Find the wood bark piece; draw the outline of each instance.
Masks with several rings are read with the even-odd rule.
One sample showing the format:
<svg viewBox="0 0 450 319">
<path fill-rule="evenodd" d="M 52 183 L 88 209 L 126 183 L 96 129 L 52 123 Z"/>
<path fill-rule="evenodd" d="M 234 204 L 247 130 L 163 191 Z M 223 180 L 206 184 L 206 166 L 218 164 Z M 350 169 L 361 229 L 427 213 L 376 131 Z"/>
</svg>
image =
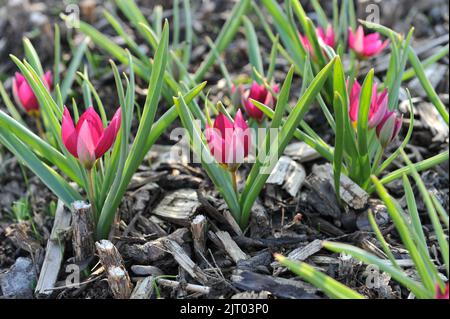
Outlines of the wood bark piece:
<svg viewBox="0 0 450 319">
<path fill-rule="evenodd" d="M 122 257 L 117 249 L 111 241 L 107 240 L 101 240 L 95 243 L 95 244 L 100 261 L 105 268 L 108 268 L 114 266 L 119 266 L 124 264 L 123 258 Z"/>
<path fill-rule="evenodd" d="M 172 254 L 174 258 L 177 262 L 189 275 L 200 283 L 205 284 L 208 280 L 207 276 L 200 267 L 198 267 L 186 253 L 182 247 L 178 243 L 171 239 L 165 238 L 162 242 L 164 247 L 168 252 Z"/>
<path fill-rule="evenodd" d="M 279 160 L 273 170 L 266 183 L 281 186 L 287 193 L 293 197 L 296 196 L 306 177 L 306 172 L 302 165 L 298 164 L 297 162 L 286 156 L 281 156 Z"/>
<path fill-rule="evenodd" d="M 316 239 L 310 243 L 305 246 L 297 248 L 292 251 L 288 254 L 287 258 L 291 260 L 302 261 L 304 261 L 309 257 L 320 251 L 322 248 L 322 240 Z M 278 262 L 275 262 L 271 264 L 272 268 L 277 268 L 281 266 Z M 278 273 L 280 272 L 279 270 Z"/>
<path fill-rule="evenodd" d="M 149 276 L 137 282 L 135 287 L 132 293 L 131 294 L 130 299 L 150 299 L 154 289 L 153 286 L 153 278 L 155 277 Z"/>
<path fill-rule="evenodd" d="M 156 279 L 156 280 L 158 284 L 163 286 L 170 287 L 176 289 L 183 285 L 183 288 L 187 291 L 193 293 L 198 293 L 202 294 L 207 295 L 210 293 L 210 287 L 206 286 L 197 285 L 188 283 L 187 284 L 183 284 L 177 281 L 170 280 L 161 278 Z"/>
<path fill-rule="evenodd" d="M 157 216 L 161 218 L 169 221 L 178 225 L 185 226 L 189 226 L 190 221 L 200 204 L 198 200 L 197 193 L 194 189 L 180 189 L 166 195 L 153 211 L 152 213 Z"/>
<path fill-rule="evenodd" d="M 72 244 L 76 263 L 82 263 L 93 257 L 95 249 L 94 236 L 94 220 L 90 204 L 82 201 L 77 201 L 72 204 Z"/>
<path fill-rule="evenodd" d="M 310 285 L 300 281 L 265 275 L 263 275 L 248 271 L 239 271 L 231 276 L 231 280 L 236 288 L 246 291 L 251 291 L 256 292 L 267 291 L 280 298 L 295 299 L 305 299 L 316 298 L 313 294 L 317 292 L 317 289 Z"/>
<path fill-rule="evenodd" d="M 252 208 L 251 213 L 250 226 L 249 224 L 250 232 L 250 237 L 254 239 L 257 238 L 263 238 L 268 236 L 272 234 L 271 220 L 269 216 L 265 207 L 261 204 L 259 200 L 256 200 Z"/>
<path fill-rule="evenodd" d="M 236 243 L 231 237 L 229 233 L 225 231 L 217 231 L 215 234 L 221 242 L 228 255 L 232 258 L 235 263 L 237 263 L 241 260 L 245 260 L 249 258 L 239 247 Z"/>
<path fill-rule="evenodd" d="M 206 248 L 206 242 L 207 224 L 207 220 L 205 216 L 203 215 L 197 215 L 193 220 L 191 223 L 191 231 L 194 244 L 193 243 L 194 249 L 194 250 L 199 260 L 203 259 L 199 256 L 201 255 L 205 256 Z"/>
<path fill-rule="evenodd" d="M 126 257 L 134 260 L 139 263 L 146 264 L 160 260 L 168 256 L 168 252 L 164 248 L 162 243 L 164 239 L 169 239 L 174 241 L 180 244 L 182 244 L 189 239 L 189 230 L 186 228 L 179 228 L 169 235 L 143 244 L 128 245 L 124 246 L 124 252 Z"/>
<path fill-rule="evenodd" d="M 296 142 L 289 144 L 286 148 L 283 154 L 301 163 L 311 161 L 317 159 L 321 157 L 320 154 L 304 142 Z"/>
<path fill-rule="evenodd" d="M 135 274 L 139 276 L 155 276 L 155 277 L 164 275 L 163 271 L 157 267 L 148 265 L 132 265 L 131 267 L 131 271 Z"/>
<path fill-rule="evenodd" d="M 341 174 L 340 183 L 340 195 L 343 201 L 353 208 L 358 210 L 364 208 L 367 203 L 369 196 L 367 192 L 363 190 L 360 186 L 355 183 L 349 178 L 343 174 Z M 314 165 L 312 169 L 313 174 L 321 178 L 329 181 L 334 189 L 333 169 L 330 164 L 325 164 L 323 165 Z"/>
<path fill-rule="evenodd" d="M 223 210 L 223 215 L 217 208 L 219 205 L 218 201 L 210 196 L 206 196 L 202 191 L 198 190 L 197 192 L 198 198 L 201 204 L 202 208 L 209 217 L 213 219 L 230 227 L 233 232 L 237 235 L 243 235 L 242 231 L 240 227 L 229 211 L 227 209 Z M 210 201 L 214 203 L 212 205 Z"/>
<path fill-rule="evenodd" d="M 416 108 L 420 116 L 421 120 L 431 131 L 434 135 L 432 139 L 433 142 L 444 142 L 448 138 L 449 134 L 449 128 L 434 106 L 434 105 L 430 103 L 425 102 L 419 104 Z"/>
<path fill-rule="evenodd" d="M 45 256 L 38 281 L 35 290 L 36 295 L 43 297 L 43 296 L 48 297 L 53 291 L 60 269 L 64 254 L 65 248 L 64 232 L 68 230 L 70 226 L 71 214 L 69 211 L 65 210 L 63 202 L 59 199 L 57 206 L 54 222 L 50 237 L 47 243 Z"/>
<path fill-rule="evenodd" d="M 105 269 L 108 278 L 108 282 L 111 290 L 115 299 L 126 299 L 130 297 L 133 287 L 128 273 L 124 265 L 123 259 L 119 252 L 112 242 L 106 240 L 102 240 L 95 243 L 100 260 L 101 263 Z"/>
<path fill-rule="evenodd" d="M 120 266 L 114 266 L 109 268 L 107 274 L 109 286 L 112 292 L 115 299 L 128 299 L 131 295 L 133 287 L 130 279 L 128 275 L 127 271 Z"/>
</svg>

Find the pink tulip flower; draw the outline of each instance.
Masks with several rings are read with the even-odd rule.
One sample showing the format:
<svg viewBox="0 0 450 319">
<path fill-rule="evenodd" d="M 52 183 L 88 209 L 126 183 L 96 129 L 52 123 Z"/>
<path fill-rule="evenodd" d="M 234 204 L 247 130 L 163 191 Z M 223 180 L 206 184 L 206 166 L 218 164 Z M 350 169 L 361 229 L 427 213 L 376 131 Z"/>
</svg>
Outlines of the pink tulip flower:
<svg viewBox="0 0 450 319">
<path fill-rule="evenodd" d="M 387 40 L 382 42 L 378 33 L 374 33 L 366 35 L 364 35 L 364 31 L 362 26 L 359 26 L 354 34 L 353 30 L 349 27 L 349 40 L 348 38 L 349 47 L 357 54 L 360 59 L 366 59 L 373 56 L 378 54 L 388 45 L 389 41 Z"/>
<path fill-rule="evenodd" d="M 368 118 L 368 127 L 371 129 L 375 128 L 384 118 L 386 113 L 388 112 L 388 94 L 387 89 L 383 90 L 380 94 L 377 94 L 377 83 L 372 88 L 372 95 Z M 350 107 L 349 110 L 349 115 L 353 125 L 356 126 L 357 124 L 359 108 L 360 101 L 361 87 L 357 80 L 355 80 L 349 94 Z"/>
<path fill-rule="evenodd" d="M 272 96 L 269 90 L 267 90 L 264 84 L 258 84 L 257 82 L 253 82 L 250 89 L 242 95 L 242 104 L 248 115 L 250 117 L 254 119 L 260 123 L 264 117 L 264 113 L 252 103 L 250 99 L 252 99 L 264 104 L 270 107 L 274 107 L 276 103 L 276 98 Z M 271 88 L 275 93 L 279 92 L 279 85 L 275 85 Z"/>
<path fill-rule="evenodd" d="M 223 165 L 232 170 L 238 167 L 248 155 L 251 141 L 250 131 L 246 122 L 242 114 L 241 110 L 238 110 L 235 116 L 233 124 L 223 113 L 219 114 L 215 120 L 212 128 L 208 126 L 205 132 L 205 134 L 211 153 L 218 162 Z"/>
<path fill-rule="evenodd" d="M 63 114 L 61 131 L 63 143 L 69 152 L 80 161 L 85 168 L 89 170 L 93 167 L 95 161 L 111 148 L 117 136 L 121 123 L 121 108 L 117 110 L 108 127 L 104 129 L 102 122 L 99 116 L 92 107 L 85 111 L 79 119 L 75 127 L 68 109 L 65 106 Z"/>
<path fill-rule="evenodd" d="M 37 99 L 31 87 L 28 83 L 23 75 L 17 72 L 16 73 L 13 79 L 12 86 L 13 94 L 17 104 L 19 104 L 29 115 L 34 115 L 39 113 L 39 104 Z M 49 71 L 45 73 L 42 79 L 45 86 L 50 90 L 52 86 L 52 73 Z"/>
<path fill-rule="evenodd" d="M 447 282 L 444 293 L 443 294 L 439 286 L 436 287 L 436 299 L 449 299 L 449 285 Z"/>
<path fill-rule="evenodd" d="M 334 48 L 335 46 L 335 38 L 334 31 L 332 27 L 332 25 L 329 24 L 325 32 L 322 27 L 317 27 L 316 30 L 316 34 L 326 45 L 331 47 Z M 314 56 L 314 51 L 307 37 L 301 34 L 300 35 L 300 39 L 302 43 L 305 48 L 311 55 L 312 56 Z"/>
<path fill-rule="evenodd" d="M 380 143 L 384 149 L 391 143 L 398 134 L 401 128 L 402 124 L 402 117 L 399 118 L 395 112 L 388 111 L 385 115 L 383 119 L 376 128 L 376 134 Z"/>
</svg>

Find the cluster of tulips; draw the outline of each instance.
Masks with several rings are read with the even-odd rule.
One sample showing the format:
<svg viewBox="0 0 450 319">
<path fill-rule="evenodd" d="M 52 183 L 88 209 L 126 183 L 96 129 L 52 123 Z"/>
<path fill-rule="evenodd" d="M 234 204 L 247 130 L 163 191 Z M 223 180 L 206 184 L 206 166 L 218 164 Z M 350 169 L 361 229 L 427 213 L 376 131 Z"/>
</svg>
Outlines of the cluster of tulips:
<svg viewBox="0 0 450 319">
<path fill-rule="evenodd" d="M 189 74 L 190 41 L 186 41 L 181 60 L 172 49 L 182 47 L 176 35 L 171 49 L 168 22 L 157 31 L 141 16 L 135 2 L 118 0 L 118 7 L 155 52 L 152 60 L 131 37 L 126 39 L 131 51 L 123 49 L 85 22 L 80 22 L 80 32 L 129 68 L 128 74 L 122 78 L 115 63 L 111 62 L 118 95 L 117 109 L 109 122 L 98 94 L 86 74 L 79 72 L 85 95 L 94 94 L 96 106 L 90 100 L 85 111 L 80 116 L 74 99 L 71 108 L 66 101 L 75 74 L 64 83 L 58 83 L 60 74 L 55 72 L 55 83 L 51 72 L 43 72 L 36 54 L 29 55 L 25 61 L 12 57 L 21 72 L 11 80 L 14 99 L 36 123 L 40 138 L 15 117 L 0 111 L 0 142 L 24 162 L 68 207 L 76 200 L 82 199 L 81 192 L 68 183 L 69 178 L 85 191 L 94 212 L 98 239 L 107 237 L 123 196 L 133 175 L 156 140 L 179 117 L 188 134 L 193 151 L 201 155 L 202 166 L 225 201 L 231 213 L 243 230 L 248 226 L 252 208 L 280 156 L 293 138 L 303 141 L 332 163 L 336 196 L 340 200 L 340 177 L 344 173 L 368 192 L 380 191 L 380 185 L 405 176 L 405 169 L 392 172 L 379 182 L 377 178 L 399 154 L 411 135 L 413 117 L 405 138 L 400 147 L 382 163 L 383 155 L 401 132 L 403 116 L 398 114 L 398 94 L 409 51 L 410 34 L 405 39 L 393 33 L 385 34 L 387 27 L 366 35 L 362 26 L 339 26 L 322 21 L 321 26 L 316 28 L 297 0 L 286 1 L 292 14 L 296 15 L 305 34 L 299 32 L 295 23 L 287 24 L 288 18 L 274 0 L 262 0 L 263 5 L 273 16 L 279 35 L 268 34 L 273 42 L 269 68 L 265 75 L 255 31 L 250 20 L 243 17 L 253 1 L 247 0 L 239 1 L 215 46 L 195 74 Z M 205 86 L 204 76 L 237 32 L 242 19 L 249 44 L 249 56 L 253 71 L 251 80 L 238 85 L 227 79 L 234 95 L 238 97 L 226 108 L 221 102 L 216 109 L 202 92 Z M 360 64 L 381 53 L 391 43 L 394 51 L 385 83 L 374 83 L 374 69 L 370 70 L 360 84 Z M 328 144 L 302 119 L 314 102 L 320 106 L 335 136 L 333 147 Z M 132 138 L 132 124 L 135 108 L 135 74 L 149 83 L 147 94 L 136 133 Z M 292 65 L 282 84 L 272 79 L 279 47 Z M 407 169 L 410 174 L 416 169 L 426 169 L 448 160 L 448 151 Z M 295 73 L 302 77 L 302 86 L 295 106 L 288 105 Z M 244 182 L 238 187 L 239 167 L 250 158 L 250 154 L 256 158 Z M 171 105 L 159 119 L 155 119 L 159 102 L 162 97 Z M 254 136 L 254 129 L 275 129 L 278 133 L 274 142 L 267 130 L 264 136 Z M 342 60 L 344 46 L 349 48 L 351 67 L 347 71 Z M 120 36 L 125 36 L 114 17 L 106 13 L 107 19 Z M 436 102 L 438 111 L 448 120 L 448 113 Z M 198 106 L 197 96 L 205 101 L 205 111 Z M 168 61 L 173 62 L 179 74 L 173 75 Z M 439 298 L 448 296 L 448 290 L 439 289 Z M 86 42 L 79 46 L 80 57 L 87 46 Z M 26 52 L 34 52 L 29 42 Z M 214 119 L 210 118 L 210 109 L 214 110 Z M 384 42 L 381 36 L 390 36 Z"/>
<path fill-rule="evenodd" d="M 91 106 L 81 115 L 75 127 L 69 111 L 65 106 L 63 113 L 61 127 L 61 134 L 62 140 L 69 153 L 79 160 L 82 165 L 90 172 L 97 159 L 101 158 L 112 146 L 117 136 L 121 123 L 121 111 L 119 107 L 107 128 L 105 130 L 101 118 Z M 234 121 L 221 113 L 217 116 L 212 127 L 207 128 L 206 135 L 211 152 L 215 159 L 230 171 L 235 172 L 249 152 L 251 140 L 248 131 L 249 127 L 241 111 L 237 110 Z M 373 90 L 368 119 L 368 129 L 376 129 L 376 134 L 383 148 L 387 147 L 399 133 L 403 120 L 393 111 L 388 111 L 388 93 L 386 88 L 379 94 L 375 83 Z M 242 85 L 238 88 L 241 94 L 241 106 L 249 117 L 261 124 L 265 116 L 262 110 L 255 105 L 254 101 L 258 102 L 272 108 L 276 105 L 277 98 L 280 88 L 277 84 L 268 89 L 265 85 L 254 81 L 247 91 Z M 358 26 L 356 33 L 349 29 L 349 47 L 362 59 L 366 59 L 380 53 L 388 44 L 388 40 L 382 42 L 378 33 L 365 35 L 362 26 Z M 16 73 L 13 83 L 13 92 L 17 102 L 30 116 L 39 117 L 39 103 L 31 87 L 22 74 Z M 361 84 L 355 79 L 349 89 L 349 109 L 348 116 L 356 130 L 361 92 Z M 335 46 L 334 29 L 329 25 L 325 32 L 320 26 L 316 30 L 317 37 L 322 40 L 324 44 L 331 47 Z M 43 81 L 47 88 L 52 88 L 52 75 L 49 70 L 43 77 Z M 309 52 L 313 53 L 307 37 L 300 35 L 302 43 Z"/>
</svg>

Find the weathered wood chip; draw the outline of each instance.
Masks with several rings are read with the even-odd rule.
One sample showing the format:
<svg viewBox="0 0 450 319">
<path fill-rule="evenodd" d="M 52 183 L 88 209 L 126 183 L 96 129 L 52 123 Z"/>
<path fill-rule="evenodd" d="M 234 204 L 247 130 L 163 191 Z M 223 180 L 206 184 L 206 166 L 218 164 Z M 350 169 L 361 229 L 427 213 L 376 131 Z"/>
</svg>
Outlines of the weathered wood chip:
<svg viewBox="0 0 450 319">
<path fill-rule="evenodd" d="M 150 167 L 155 168 L 161 164 L 183 164 L 185 165 L 189 163 L 190 153 L 188 145 L 184 146 L 180 144 L 174 145 L 166 145 L 154 144 L 151 149 L 146 155 L 145 160 L 152 162 Z"/>
<path fill-rule="evenodd" d="M 186 226 L 190 225 L 190 220 L 193 216 L 200 204 L 198 200 L 197 192 L 192 189 L 180 189 L 166 195 L 153 211 L 152 213 L 157 216 L 161 218 L 182 226 Z"/>
<path fill-rule="evenodd" d="M 296 142 L 289 144 L 286 148 L 283 154 L 301 163 L 311 161 L 317 159 L 321 157 L 320 154 L 304 142 Z"/>
<path fill-rule="evenodd" d="M 287 191 L 292 197 L 296 196 L 306 177 L 306 172 L 302 165 L 293 160 L 289 157 L 285 156 L 282 156 L 277 163 L 267 181 L 268 184 L 272 184 L 282 186 L 283 189 Z"/>
<path fill-rule="evenodd" d="M 153 278 L 152 276 L 148 276 L 138 282 L 135 287 L 130 297 L 130 299 L 149 299 L 151 296 L 153 292 L 154 286 L 152 280 L 153 282 Z"/>
<path fill-rule="evenodd" d="M 63 233 L 67 230 L 70 225 L 71 219 L 71 213 L 65 210 L 63 202 L 59 200 L 58 203 L 54 223 L 51 234 L 46 247 L 46 253 L 44 261 L 36 287 L 35 292 L 38 296 L 49 296 L 53 291 L 60 269 L 63 258 L 65 248 L 65 244 L 63 238 Z"/>
<path fill-rule="evenodd" d="M 207 276 L 200 267 L 195 264 L 192 260 L 186 253 L 182 247 L 176 242 L 167 238 L 162 240 L 163 247 L 172 255 L 177 262 L 190 276 L 198 281 L 204 285 L 208 280 Z"/>
<path fill-rule="evenodd" d="M 224 248 L 228 254 L 233 260 L 236 264 L 237 263 L 241 260 L 245 260 L 249 258 L 248 257 L 239 247 L 236 243 L 231 237 L 229 233 L 225 231 L 218 231 L 217 230 L 216 235 L 221 242 Z"/>
<path fill-rule="evenodd" d="M 305 246 L 299 247 L 290 252 L 287 257 L 291 260 L 302 261 L 304 261 L 309 257 L 313 255 L 322 249 L 322 240 L 316 239 L 310 243 Z M 281 265 L 277 262 L 273 262 L 271 265 L 273 269 L 280 267 Z"/>
<path fill-rule="evenodd" d="M 449 134 L 449 128 L 434 106 L 430 103 L 420 103 L 416 108 L 420 116 L 422 121 L 431 131 L 435 135 L 432 139 L 433 142 L 439 141 L 440 142 L 444 142 L 448 138 Z"/>
<path fill-rule="evenodd" d="M 300 281 L 265 275 L 263 275 L 248 271 L 238 271 L 231 276 L 231 280 L 236 288 L 246 291 L 251 291 L 256 292 L 267 291 L 279 298 L 298 299 L 304 299 L 317 298 L 313 294 L 317 292 L 317 289 L 310 285 Z"/>
<path fill-rule="evenodd" d="M 343 201 L 351 207 L 355 209 L 360 209 L 364 208 L 367 203 L 369 196 L 367 192 L 363 190 L 360 186 L 355 183 L 349 178 L 343 174 L 341 174 L 340 184 L 340 195 Z M 324 164 L 322 165 L 314 165 L 312 169 L 312 173 L 321 178 L 329 181 L 334 188 L 333 174 L 333 170 L 331 164 Z"/>
</svg>

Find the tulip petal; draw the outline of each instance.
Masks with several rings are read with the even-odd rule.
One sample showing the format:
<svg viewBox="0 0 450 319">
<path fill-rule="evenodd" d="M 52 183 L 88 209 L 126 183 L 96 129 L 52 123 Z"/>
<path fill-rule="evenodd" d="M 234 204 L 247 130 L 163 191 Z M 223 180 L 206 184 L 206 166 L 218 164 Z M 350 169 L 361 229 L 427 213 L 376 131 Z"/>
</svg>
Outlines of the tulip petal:
<svg viewBox="0 0 450 319">
<path fill-rule="evenodd" d="M 91 135 L 95 146 L 96 145 L 97 145 L 101 136 L 102 136 L 104 131 L 103 124 L 99 116 L 93 107 L 89 107 L 81 116 L 76 126 L 76 131 L 79 133 L 84 123 L 86 122 L 89 124 L 88 126 L 91 131 Z"/>
<path fill-rule="evenodd" d="M 251 145 L 251 132 L 246 121 L 245 120 L 240 109 L 236 112 L 235 119 L 235 131 L 237 131 L 240 138 L 242 139 L 244 151 L 243 157 L 245 157 L 249 154 L 249 150 Z"/>
<path fill-rule="evenodd" d="M 78 133 L 77 148 L 77 152 L 80 163 L 88 169 L 91 169 L 96 159 L 95 150 L 95 146 L 90 125 L 88 121 L 84 121 L 80 128 Z"/>
<path fill-rule="evenodd" d="M 75 157 L 78 158 L 77 147 L 77 141 L 78 135 L 75 129 L 70 113 L 66 107 L 64 107 L 61 129 L 61 135 L 63 143 L 69 152 L 71 154 Z"/>
<path fill-rule="evenodd" d="M 209 148 L 211 153 L 218 163 L 225 163 L 225 153 L 223 140 L 221 136 L 221 134 L 218 129 L 212 128 L 208 126 L 205 131 L 205 135 L 207 139 L 208 145 Z"/>
<path fill-rule="evenodd" d="M 353 48 L 356 52 L 361 53 L 363 52 L 364 48 L 364 32 L 362 26 L 359 26 L 357 29 L 354 39 Z"/>
<path fill-rule="evenodd" d="M 18 85 L 18 90 L 17 94 L 21 103 L 21 104 L 26 111 L 29 112 L 33 110 L 38 110 L 39 106 L 38 101 L 32 89 L 28 83 L 28 82 L 24 81 L 19 87 Z"/>
<path fill-rule="evenodd" d="M 230 134 L 230 132 L 232 133 L 234 127 L 233 124 L 224 114 L 220 113 L 217 117 L 214 122 L 214 128 L 218 130 L 223 138 L 225 138 L 226 134 Z"/>
<path fill-rule="evenodd" d="M 53 83 L 53 79 L 51 71 L 47 71 L 44 75 L 43 80 L 44 80 L 44 84 L 46 85 L 48 89 L 52 89 Z"/>
<path fill-rule="evenodd" d="M 96 158 L 100 158 L 102 155 L 108 151 L 116 139 L 119 130 L 121 125 L 121 107 L 116 112 L 109 125 L 103 133 L 98 142 L 96 146 L 95 151 Z"/>
<path fill-rule="evenodd" d="M 24 108 L 21 101 L 20 102 L 19 94 L 19 90 L 20 82 L 17 77 L 17 73 L 16 72 L 16 77 L 12 79 L 12 91 L 14 99 L 16 103 L 17 104 L 23 108 Z"/>
</svg>

